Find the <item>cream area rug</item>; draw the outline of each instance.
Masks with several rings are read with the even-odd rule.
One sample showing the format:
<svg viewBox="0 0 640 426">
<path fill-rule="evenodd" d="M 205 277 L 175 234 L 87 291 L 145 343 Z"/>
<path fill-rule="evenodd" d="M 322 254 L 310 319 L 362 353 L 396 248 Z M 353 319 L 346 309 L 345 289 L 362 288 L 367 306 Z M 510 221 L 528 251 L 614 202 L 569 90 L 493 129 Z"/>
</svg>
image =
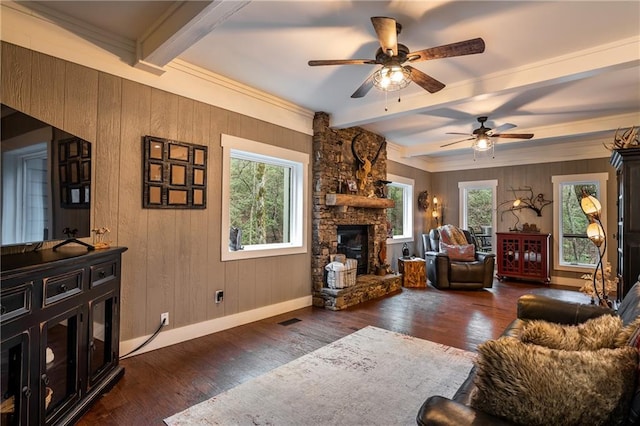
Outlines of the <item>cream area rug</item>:
<svg viewBox="0 0 640 426">
<path fill-rule="evenodd" d="M 451 397 L 470 371 L 475 354 L 443 345 L 374 327 L 369 326 L 212 398 L 189 408 L 164 420 L 167 425 L 296 425 L 416 425 L 415 417 L 421 405 L 428 396 L 436 394 Z"/>
</svg>

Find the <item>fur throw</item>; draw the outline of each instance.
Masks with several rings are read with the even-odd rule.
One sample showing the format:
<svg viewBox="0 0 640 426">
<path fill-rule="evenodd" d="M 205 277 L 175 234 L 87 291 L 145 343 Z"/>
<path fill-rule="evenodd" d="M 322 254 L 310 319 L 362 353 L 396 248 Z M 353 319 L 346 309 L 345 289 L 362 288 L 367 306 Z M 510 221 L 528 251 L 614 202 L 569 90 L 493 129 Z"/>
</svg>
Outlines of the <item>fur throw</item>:
<svg viewBox="0 0 640 426">
<path fill-rule="evenodd" d="M 539 320 L 530 321 L 523 326 L 520 335 L 520 340 L 525 343 L 537 344 L 552 349 L 575 350 L 595 350 L 605 348 L 613 348 L 621 346 L 616 344 L 616 340 L 622 329 L 622 321 L 620 317 L 612 315 L 604 315 L 599 317 L 590 319 L 580 325 L 565 325 Z M 629 332 L 627 339 L 631 335 Z"/>
<path fill-rule="evenodd" d="M 638 363 L 638 351 L 634 348 L 602 349 L 595 351 L 567 351 L 551 349 L 542 346 L 526 344 L 514 337 L 504 337 L 497 340 L 489 340 L 478 347 L 479 356 L 476 361 L 477 373 L 475 383 L 477 387 L 472 395 L 471 406 L 477 409 L 522 425 L 587 425 L 622 424 L 629 409 Z"/>
<path fill-rule="evenodd" d="M 620 347 L 627 345 L 636 346 L 639 342 L 634 342 L 632 338 L 635 334 L 637 338 L 637 332 L 640 328 L 640 315 L 635 320 L 628 325 L 622 328 L 616 337 L 615 346 Z"/>
</svg>

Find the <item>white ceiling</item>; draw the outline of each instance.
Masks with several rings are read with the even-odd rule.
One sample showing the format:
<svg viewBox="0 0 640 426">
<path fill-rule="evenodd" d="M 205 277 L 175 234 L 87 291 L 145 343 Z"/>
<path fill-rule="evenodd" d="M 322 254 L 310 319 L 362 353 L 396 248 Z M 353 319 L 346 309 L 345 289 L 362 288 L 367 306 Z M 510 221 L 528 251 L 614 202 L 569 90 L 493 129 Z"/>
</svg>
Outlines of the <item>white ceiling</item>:
<svg viewBox="0 0 640 426">
<path fill-rule="evenodd" d="M 467 141 L 444 149 L 439 146 L 464 138 L 446 132 L 470 132 L 477 127 L 476 116 L 489 115 L 488 127 L 511 123 L 518 126 L 508 133 L 535 133 L 533 140 L 499 139 L 495 156 L 518 147 L 547 147 L 578 139 L 599 138 L 609 143 L 616 128 L 640 124 L 640 2 L 636 1 L 302 1 L 217 1 L 212 2 L 132 1 L 43 1 L 33 6 L 44 7 L 140 44 L 140 58 L 160 72 L 166 63 L 177 58 L 314 111 L 330 113 L 332 126 L 343 127 L 358 125 L 382 135 L 401 148 L 403 156 L 430 159 L 453 155 L 472 155 Z M 401 91 L 387 96 L 373 88 L 364 98 L 353 99 L 349 97 L 378 65 L 307 66 L 308 59 L 373 59 L 379 44 L 370 20 L 372 16 L 394 17 L 403 27 L 398 41 L 414 51 L 482 36 L 487 49 L 481 54 L 414 63 L 414 67 L 447 84 L 443 90 L 432 95 L 414 84 Z"/>
</svg>

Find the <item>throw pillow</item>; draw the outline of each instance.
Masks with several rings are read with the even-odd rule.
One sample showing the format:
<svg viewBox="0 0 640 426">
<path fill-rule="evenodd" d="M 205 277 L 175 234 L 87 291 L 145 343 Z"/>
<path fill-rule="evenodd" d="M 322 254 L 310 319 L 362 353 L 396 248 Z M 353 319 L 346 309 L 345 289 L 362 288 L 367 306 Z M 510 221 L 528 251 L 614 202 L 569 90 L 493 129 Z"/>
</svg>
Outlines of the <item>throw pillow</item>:
<svg viewBox="0 0 640 426">
<path fill-rule="evenodd" d="M 523 326 L 520 335 L 520 340 L 526 343 L 541 345 L 552 349 L 575 350 L 595 350 L 603 348 L 612 348 L 620 346 L 616 344 L 616 340 L 622 328 L 622 321 L 618 316 L 610 315 L 603 315 L 599 317 L 590 319 L 579 325 L 565 325 L 539 320 L 530 321 Z"/>
<path fill-rule="evenodd" d="M 444 225 L 439 228 L 440 232 L 440 241 L 450 245 L 464 245 L 469 244 L 464 233 L 461 229 L 455 226 L 451 225 Z"/>
<path fill-rule="evenodd" d="M 631 347 L 591 351 L 566 351 L 526 344 L 514 337 L 504 337 L 497 340 L 489 340 L 478 347 L 479 355 L 475 362 L 477 370 L 475 382 L 477 387 L 471 398 L 471 405 L 475 408 L 518 424 L 533 425 L 584 425 L 621 424 L 628 412 L 635 381 L 635 372 L 638 362 L 638 351 Z"/>
<path fill-rule="evenodd" d="M 446 253 L 451 260 L 458 261 L 475 261 L 475 247 L 473 244 L 455 245 L 451 245 L 444 243 L 440 240 L 440 252 Z"/>
</svg>

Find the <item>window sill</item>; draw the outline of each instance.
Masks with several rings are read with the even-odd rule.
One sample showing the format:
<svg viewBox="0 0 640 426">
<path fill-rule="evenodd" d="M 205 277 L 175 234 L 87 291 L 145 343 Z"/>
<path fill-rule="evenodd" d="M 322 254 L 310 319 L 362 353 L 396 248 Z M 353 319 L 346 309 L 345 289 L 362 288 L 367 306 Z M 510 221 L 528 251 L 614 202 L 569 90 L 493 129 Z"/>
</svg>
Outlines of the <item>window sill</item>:
<svg viewBox="0 0 640 426">
<path fill-rule="evenodd" d="M 301 254 L 307 253 L 306 246 L 301 246 L 293 247 L 288 247 L 269 248 L 267 249 L 262 248 L 258 249 L 246 249 L 234 251 L 223 250 L 221 254 L 221 262 L 229 261 L 278 256 Z"/>
</svg>

